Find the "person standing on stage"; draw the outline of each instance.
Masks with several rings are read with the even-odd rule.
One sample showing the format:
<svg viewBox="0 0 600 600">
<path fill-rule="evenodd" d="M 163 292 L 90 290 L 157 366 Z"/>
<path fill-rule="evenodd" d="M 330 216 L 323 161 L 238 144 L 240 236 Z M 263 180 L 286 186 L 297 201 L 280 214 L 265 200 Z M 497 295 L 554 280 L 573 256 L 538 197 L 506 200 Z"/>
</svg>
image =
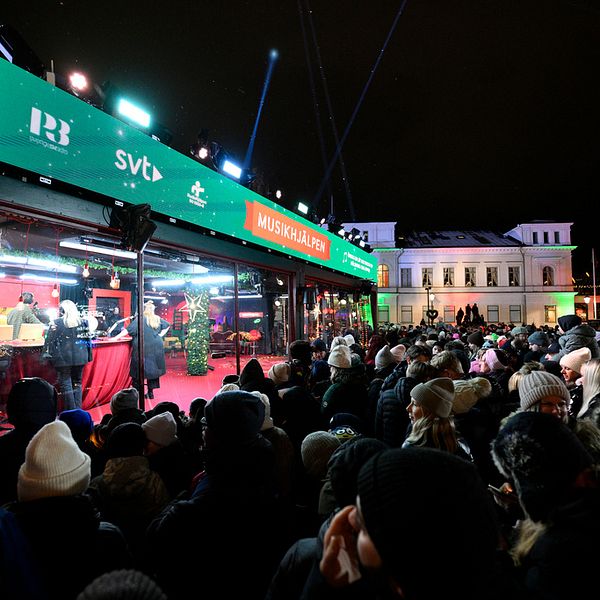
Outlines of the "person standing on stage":
<svg viewBox="0 0 600 600">
<path fill-rule="evenodd" d="M 82 377 L 84 366 L 92 360 L 91 334 L 87 320 L 82 318 L 74 302 L 70 300 L 63 300 L 59 306 L 59 318 L 51 323 L 47 333 L 43 353 L 48 359 L 57 371 L 60 391 L 61 411 L 70 410 L 81 407 L 82 401 Z"/>
<path fill-rule="evenodd" d="M 154 399 L 153 390 L 160 387 L 160 377 L 166 373 L 166 368 L 163 341 L 164 336 L 170 327 L 169 323 L 155 314 L 155 304 L 151 301 L 144 303 L 144 325 L 143 336 L 144 346 L 143 350 L 144 366 L 144 375 L 147 386 L 147 398 Z M 132 320 L 128 327 L 120 332 L 114 339 L 118 339 L 127 335 L 132 336 L 132 351 L 130 367 L 130 374 L 132 378 L 134 387 L 141 387 L 142 382 L 139 381 L 138 364 L 138 329 L 137 318 Z"/>
<path fill-rule="evenodd" d="M 21 323 L 42 324 L 42 321 L 37 317 L 32 309 L 32 306 L 34 302 L 34 295 L 30 292 L 23 292 L 19 301 L 15 307 L 7 314 L 7 324 L 13 326 L 13 339 L 17 339 L 19 334 Z"/>
</svg>

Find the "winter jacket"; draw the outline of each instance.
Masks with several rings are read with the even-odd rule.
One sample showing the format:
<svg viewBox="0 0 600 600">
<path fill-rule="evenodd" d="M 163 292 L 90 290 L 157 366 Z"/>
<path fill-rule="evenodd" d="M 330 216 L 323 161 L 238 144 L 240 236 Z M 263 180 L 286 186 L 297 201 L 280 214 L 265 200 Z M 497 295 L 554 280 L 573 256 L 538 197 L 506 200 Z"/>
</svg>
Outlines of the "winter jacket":
<svg viewBox="0 0 600 600">
<path fill-rule="evenodd" d="M 49 360 L 55 368 L 85 365 L 92 360 L 92 349 L 89 328 L 86 320 L 82 320 L 80 325 L 75 327 L 66 327 L 63 319 L 59 318 L 52 323 L 47 334 L 44 348 L 44 352 L 49 354 Z"/>
<path fill-rule="evenodd" d="M 562 350 L 552 358 L 558 362 L 565 355 L 580 348 L 586 347 L 590 349 L 591 353 L 591 358 L 600 358 L 600 349 L 596 340 L 596 331 L 589 324 L 581 324 L 570 329 L 558 338 L 558 342 Z"/>
</svg>

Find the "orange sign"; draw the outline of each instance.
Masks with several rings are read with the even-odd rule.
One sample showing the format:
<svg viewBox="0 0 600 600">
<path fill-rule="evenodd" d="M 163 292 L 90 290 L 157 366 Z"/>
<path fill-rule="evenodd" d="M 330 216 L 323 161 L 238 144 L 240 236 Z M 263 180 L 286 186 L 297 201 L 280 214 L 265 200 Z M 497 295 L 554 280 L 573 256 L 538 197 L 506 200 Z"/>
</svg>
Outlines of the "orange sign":
<svg viewBox="0 0 600 600">
<path fill-rule="evenodd" d="M 246 200 L 246 218 L 244 227 L 251 231 L 253 235 L 270 242 L 281 245 L 323 260 L 330 260 L 330 241 L 328 237 L 270 208 L 259 203 Z"/>
</svg>

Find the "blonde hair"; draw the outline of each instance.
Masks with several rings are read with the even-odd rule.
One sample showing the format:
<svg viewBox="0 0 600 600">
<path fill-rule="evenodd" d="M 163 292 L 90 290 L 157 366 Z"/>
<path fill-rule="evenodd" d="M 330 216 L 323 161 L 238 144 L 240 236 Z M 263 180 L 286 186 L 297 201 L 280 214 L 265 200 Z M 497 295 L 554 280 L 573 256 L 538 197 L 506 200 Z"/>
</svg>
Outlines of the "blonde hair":
<svg viewBox="0 0 600 600">
<path fill-rule="evenodd" d="M 155 329 L 159 329 L 161 320 L 159 316 L 155 314 L 155 305 L 150 301 L 145 303 L 144 308 L 144 317 L 146 322 L 151 328 Z"/>
<path fill-rule="evenodd" d="M 75 303 L 70 300 L 63 300 L 60 304 L 60 308 L 64 311 L 64 315 L 62 317 L 64 325 L 69 328 L 78 327 L 81 323 L 82 319 Z"/>
<path fill-rule="evenodd" d="M 590 400 L 600 393 L 600 358 L 592 358 L 584 363 L 582 368 L 583 374 L 583 401 L 582 406 L 577 416 L 578 418 L 588 410 Z"/>
<path fill-rule="evenodd" d="M 518 390 L 519 384 L 523 377 L 531 373 L 531 372 L 539 370 L 544 371 L 545 369 L 542 363 L 535 361 L 529 361 L 524 363 L 522 367 L 511 375 L 508 382 L 508 392 L 513 392 Z"/>
<path fill-rule="evenodd" d="M 449 417 L 437 417 L 431 414 L 422 417 L 414 421 L 410 435 L 406 439 L 406 443 L 415 446 L 422 446 L 434 448 L 452 453 L 456 453 L 459 448 L 459 444 L 456 430 L 453 418 Z"/>
</svg>

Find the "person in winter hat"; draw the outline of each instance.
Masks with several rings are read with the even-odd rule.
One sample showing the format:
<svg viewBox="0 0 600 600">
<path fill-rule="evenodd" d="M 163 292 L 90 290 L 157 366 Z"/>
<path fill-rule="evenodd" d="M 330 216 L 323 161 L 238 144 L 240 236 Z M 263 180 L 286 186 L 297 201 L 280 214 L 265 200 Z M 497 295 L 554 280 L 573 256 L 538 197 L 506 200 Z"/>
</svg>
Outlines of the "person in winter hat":
<svg viewBox="0 0 600 600">
<path fill-rule="evenodd" d="M 520 381 L 518 385 L 518 390 L 520 401 L 520 407 L 522 411 L 527 411 L 551 413 L 560 418 L 560 420 L 567 421 L 570 398 L 568 390 L 562 380 L 554 375 L 545 371 L 539 370 L 535 370 L 524 376 Z"/>
<path fill-rule="evenodd" d="M 591 350 L 585 346 L 562 356 L 559 362 L 561 369 L 561 375 L 564 380 L 569 392 L 571 400 L 571 414 L 576 415 L 579 413 L 583 402 L 583 388 L 581 378 L 584 364 L 591 359 Z"/>
<path fill-rule="evenodd" d="M 19 471 L 17 488 L 19 501 L 23 502 L 58 496 L 69 496 L 79 494 L 85 491 L 89 485 L 91 472 L 91 458 L 79 449 L 66 423 L 57 420 L 47 424 L 38 431 L 31 440 L 27 448 L 24 462 Z"/>
<path fill-rule="evenodd" d="M 37 377 L 22 378 L 14 383 L 9 393 L 6 405 L 7 420 L 14 427 L 0 436 L 0 505 L 17 499 L 17 479 L 19 470 L 25 459 L 25 451 L 28 444 L 36 432 L 40 430 L 42 426 L 53 421 L 57 416 L 58 398 L 56 389 L 45 379 Z"/>
<path fill-rule="evenodd" d="M 431 600 L 444 597 L 471 600 L 488 596 L 493 584 L 498 533 L 495 511 L 483 482 L 472 465 L 447 453 L 421 448 L 383 450 L 374 455 L 360 469 L 357 486 L 358 492 L 357 503 L 342 508 L 333 518 L 324 538 L 323 552 L 319 570 L 326 584 L 339 591 L 352 583 L 364 586 L 363 597 L 372 597 L 377 589 L 387 590 L 389 595 L 411 600 Z M 470 564 L 469 578 L 455 577 L 465 564 Z M 452 539 L 453 550 L 449 552 L 445 540 Z M 371 576 L 366 580 L 361 572 L 366 568 Z M 435 564 L 435 576 L 432 576 L 431 566 Z"/>
<path fill-rule="evenodd" d="M 274 382 L 276 386 L 280 387 L 284 384 L 287 384 L 290 379 L 291 375 L 291 368 L 290 363 L 286 362 L 281 362 L 273 364 L 268 372 L 268 377 Z"/>
<path fill-rule="evenodd" d="M 90 413 L 80 408 L 76 408 L 69 410 L 63 411 L 58 415 L 58 419 L 66 423 L 71 431 L 73 437 L 80 448 L 85 452 L 89 447 L 89 439 L 94 427 L 93 420 Z"/>
<path fill-rule="evenodd" d="M 166 447 L 171 445 L 177 438 L 177 424 L 172 414 L 168 411 L 152 417 L 142 424 L 142 427 L 149 443 L 159 447 Z"/>
<path fill-rule="evenodd" d="M 404 359 L 404 358 L 406 351 L 406 346 L 403 344 L 398 344 L 391 348 L 391 353 L 394 357 L 394 358 L 397 363 L 401 363 Z"/>
<path fill-rule="evenodd" d="M 44 588 L 44 598 L 74 598 L 95 577 L 106 571 L 131 566 L 131 557 L 122 533 L 114 524 L 102 521 L 97 508 L 86 493 L 91 477 L 91 460 L 77 445 L 66 423 L 56 420 L 43 426 L 32 438 L 27 448 L 24 462 L 19 471 L 18 480 L 18 502 L 6 506 L 13 512 L 24 535 Z M 68 553 L 68 568 L 65 572 L 66 557 Z"/>
<path fill-rule="evenodd" d="M 301 449 L 302 462 L 307 473 L 312 479 L 322 483 L 326 475 L 328 461 L 335 450 L 340 447 L 341 443 L 337 436 L 327 431 L 316 431 L 307 435 L 302 442 Z"/>
<path fill-rule="evenodd" d="M 148 575 L 139 570 L 131 569 L 121 569 L 102 574 L 96 578 L 77 596 L 76 600 L 169 600 L 155 581 Z"/>
<path fill-rule="evenodd" d="M 492 391 L 492 386 L 489 380 L 483 377 L 476 377 L 466 380 L 454 380 L 454 388 L 455 394 L 452 406 L 452 410 L 454 414 L 462 414 L 467 412 L 476 405 L 478 401 L 491 395 Z"/>
<path fill-rule="evenodd" d="M 141 424 L 146 420 L 145 414 L 139 407 L 139 394 L 137 389 L 133 387 L 129 387 L 116 392 L 112 397 L 110 403 L 111 413 L 104 416 L 99 424 L 94 427 L 94 437 L 96 445 L 101 448 L 111 431 L 120 424 L 128 422 L 133 422 Z"/>
<path fill-rule="evenodd" d="M 330 366 L 340 369 L 348 369 L 352 367 L 351 352 L 349 346 L 340 345 L 336 345 L 330 353 L 327 361 Z"/>
<path fill-rule="evenodd" d="M 592 358 L 596 358 L 600 357 L 600 349 L 596 337 L 596 330 L 587 323 L 583 323 L 580 317 L 576 315 L 564 315 L 558 318 L 558 323 L 560 328 L 564 333 L 557 339 L 560 347 L 560 353 L 553 359 L 558 360 L 566 354 L 570 353 L 577 349 L 585 347 L 589 348 Z"/>
<path fill-rule="evenodd" d="M 412 404 L 420 409 L 421 414 L 425 412 L 432 415 L 445 418 L 449 417 L 452 411 L 452 406 L 455 394 L 453 381 L 449 378 L 445 377 L 441 377 L 419 384 L 412 389 L 411 394 Z"/>
<path fill-rule="evenodd" d="M 395 367 L 397 363 L 394 356 L 391 352 L 389 345 L 385 345 L 378 351 L 375 357 L 375 366 L 376 372 L 379 372 L 386 368 L 390 366 Z"/>
</svg>

